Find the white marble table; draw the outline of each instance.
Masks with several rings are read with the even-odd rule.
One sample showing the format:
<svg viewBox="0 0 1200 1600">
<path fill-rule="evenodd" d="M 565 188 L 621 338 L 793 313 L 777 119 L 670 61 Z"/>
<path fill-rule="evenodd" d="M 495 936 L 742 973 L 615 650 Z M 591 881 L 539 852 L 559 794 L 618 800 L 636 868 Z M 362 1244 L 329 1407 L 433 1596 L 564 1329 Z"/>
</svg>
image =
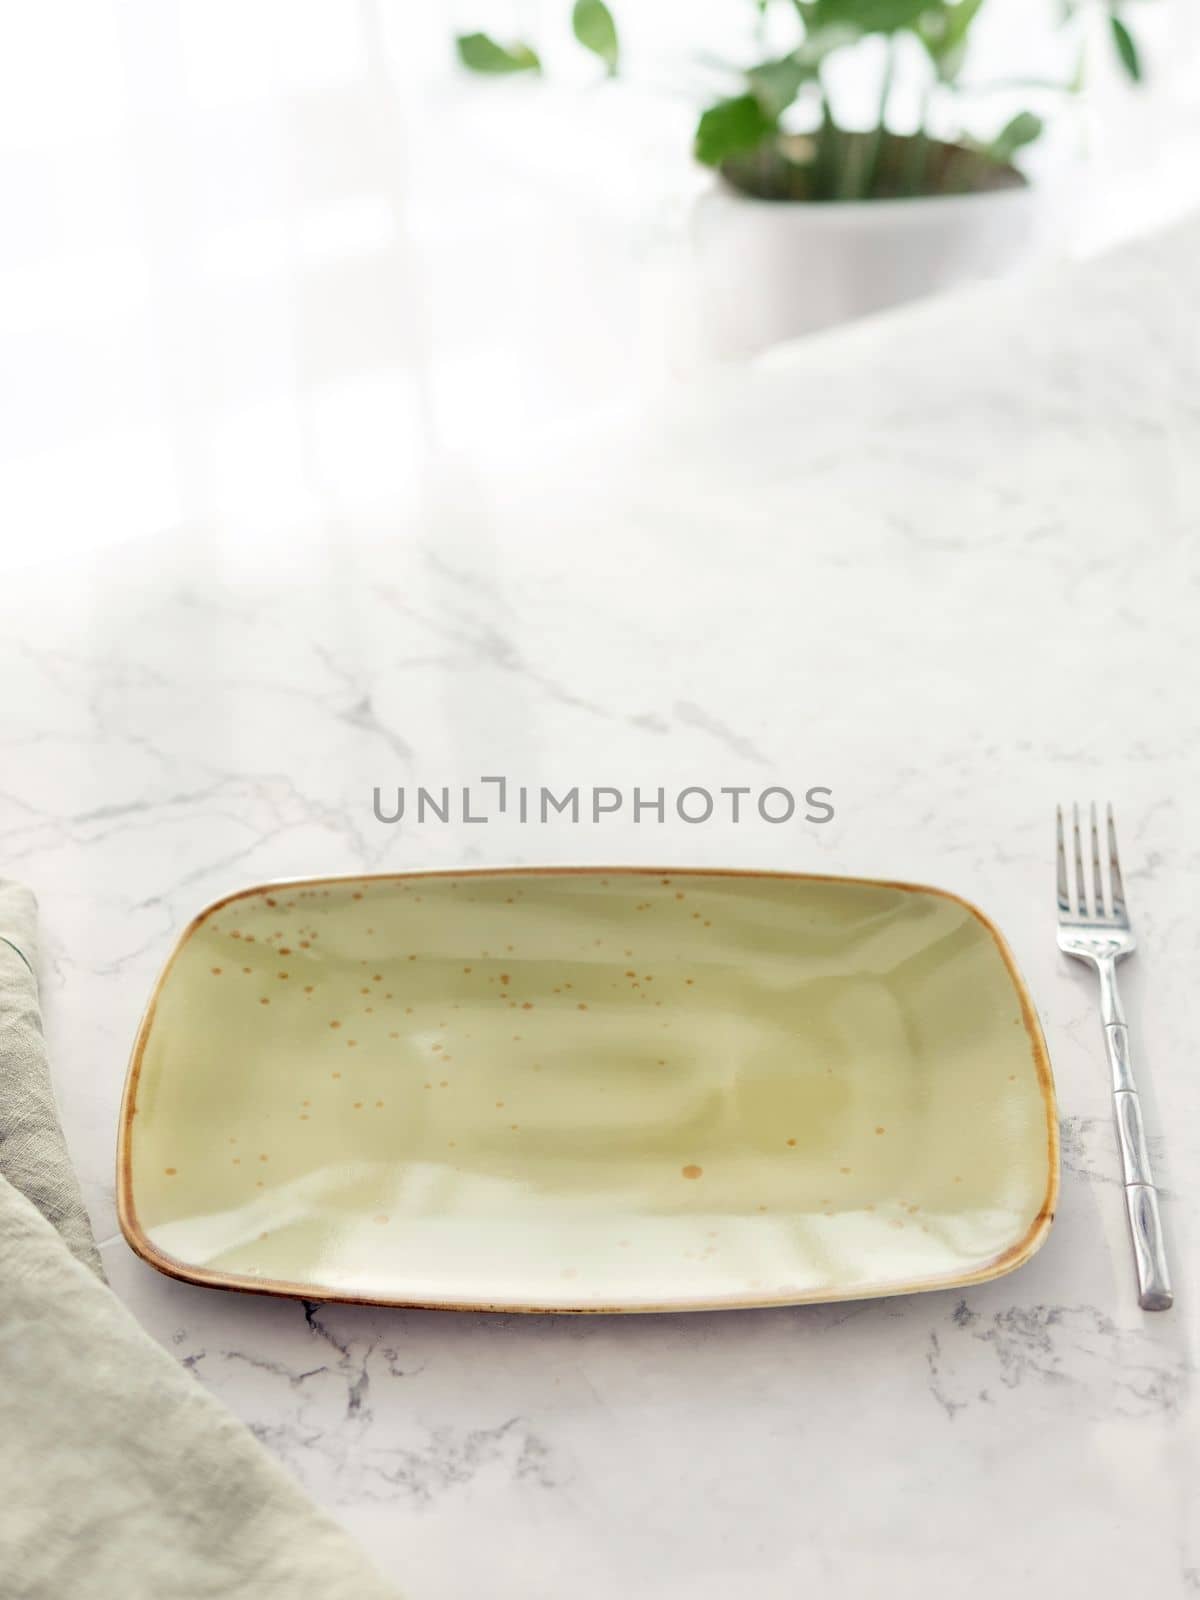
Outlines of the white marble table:
<svg viewBox="0 0 1200 1600">
<path fill-rule="evenodd" d="M 1178 1596 L 1200 1589 L 1195 1380 L 1200 1123 L 1198 932 L 1196 620 L 1200 595 L 1200 225 L 1040 283 L 991 289 L 830 336 L 712 388 L 688 407 L 565 446 L 559 460 L 480 473 L 445 464 L 417 503 L 259 543 L 252 527 L 207 524 L 111 551 L 100 566 L 12 576 L 3 591 L 2 862 L 41 895 L 47 1021 L 63 1114 L 114 1285 L 149 1329 L 254 1429 L 414 1597 L 712 1597 L 1021 1595 Z M 115 1118 L 130 1040 L 152 979 L 189 914 L 227 888 L 279 875 L 439 864 L 570 859 L 755 864 L 926 879 L 977 899 L 1005 929 L 1038 1000 L 1053 1055 L 1064 1127 L 1061 1215 L 1041 1255 L 1017 1274 L 964 1293 L 758 1313 L 564 1321 L 300 1306 L 179 1286 L 138 1263 L 117 1234 L 111 1194 Z M 1055 955 L 1051 916 L 1051 809 L 1056 798 L 1114 799 L 1143 954 L 1128 970 L 1128 1004 L 1173 1247 L 1178 1308 L 1158 1318 L 1137 1311 L 1110 1124 L 1106 1070 L 1090 980 Z M 496 771 L 524 783 L 830 785 L 838 812 L 832 825 L 385 826 L 372 818 L 373 785 L 463 783 Z"/>
</svg>

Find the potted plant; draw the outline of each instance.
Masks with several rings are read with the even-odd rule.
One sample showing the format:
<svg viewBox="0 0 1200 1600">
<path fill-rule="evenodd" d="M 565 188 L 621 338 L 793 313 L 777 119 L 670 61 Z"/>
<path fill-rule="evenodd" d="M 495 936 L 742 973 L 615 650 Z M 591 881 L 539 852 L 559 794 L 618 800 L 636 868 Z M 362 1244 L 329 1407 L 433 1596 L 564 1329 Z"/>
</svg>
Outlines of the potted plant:
<svg viewBox="0 0 1200 1600">
<path fill-rule="evenodd" d="M 958 108 L 988 87 L 964 78 L 972 33 L 984 0 L 754 0 L 763 22 L 784 18 L 792 36 L 741 72 L 728 93 L 703 109 L 695 134 L 693 155 L 719 179 L 699 205 L 695 230 L 703 311 L 714 346 L 723 352 L 746 351 L 972 278 L 1000 272 L 1025 256 L 1039 231 L 1039 197 L 1018 164 L 1017 156 L 1043 134 L 1043 118 L 1030 109 L 1019 109 L 987 140 L 964 133 Z M 867 125 L 847 126 L 830 82 L 845 59 L 856 52 L 879 63 L 874 115 Z M 476 33 L 458 39 L 459 59 L 473 71 L 540 72 L 539 54 L 527 43 L 502 44 Z M 1142 74 L 1135 42 L 1114 0 L 1058 0 L 1063 19 L 1079 30 L 1099 11 L 1126 72 L 1135 80 Z M 620 65 L 619 32 L 604 0 L 578 0 L 572 14 L 573 33 L 615 73 Z M 892 126 L 899 63 L 924 62 L 918 115 L 904 129 Z M 1041 95 L 1078 86 L 1078 71 L 1063 82 L 1033 84 Z"/>
</svg>

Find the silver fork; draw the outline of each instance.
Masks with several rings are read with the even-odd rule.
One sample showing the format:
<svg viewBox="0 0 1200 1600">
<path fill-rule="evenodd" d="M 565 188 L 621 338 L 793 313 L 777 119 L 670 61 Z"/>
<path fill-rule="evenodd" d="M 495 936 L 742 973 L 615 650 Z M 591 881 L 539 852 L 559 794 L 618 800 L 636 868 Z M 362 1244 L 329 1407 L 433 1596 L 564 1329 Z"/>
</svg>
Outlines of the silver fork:
<svg viewBox="0 0 1200 1600">
<path fill-rule="evenodd" d="M 1107 809 L 1109 894 L 1106 902 L 1096 807 L 1090 807 L 1092 887 L 1090 905 L 1084 868 L 1079 807 L 1073 806 L 1073 851 L 1075 899 L 1071 899 L 1062 807 L 1057 808 L 1057 942 L 1061 951 L 1094 967 L 1099 977 L 1102 1019 L 1111 1074 L 1116 1132 L 1123 1168 L 1125 1200 L 1137 1271 L 1140 1307 L 1154 1312 L 1170 1308 L 1173 1301 L 1160 1216 L 1158 1191 L 1154 1184 L 1128 1042 L 1128 1032 L 1116 987 L 1116 964 L 1137 947 L 1126 905 L 1111 804 Z"/>
</svg>

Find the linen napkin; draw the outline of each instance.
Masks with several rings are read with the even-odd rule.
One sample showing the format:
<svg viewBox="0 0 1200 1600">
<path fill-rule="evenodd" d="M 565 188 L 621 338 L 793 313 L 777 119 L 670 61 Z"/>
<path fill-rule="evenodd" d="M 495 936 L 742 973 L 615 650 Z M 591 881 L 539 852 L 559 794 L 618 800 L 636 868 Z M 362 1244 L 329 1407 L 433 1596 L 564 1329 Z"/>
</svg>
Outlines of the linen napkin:
<svg viewBox="0 0 1200 1600">
<path fill-rule="evenodd" d="M 105 1284 L 99 1257 L 59 1125 L 49 1080 L 37 992 L 36 905 L 27 888 L 0 880 L 0 1439 L 0 1597 L 5 1600 L 292 1600 L 309 1592 L 326 1600 L 397 1600 L 352 1541 L 311 1502 L 246 1429 L 143 1331 Z"/>
</svg>

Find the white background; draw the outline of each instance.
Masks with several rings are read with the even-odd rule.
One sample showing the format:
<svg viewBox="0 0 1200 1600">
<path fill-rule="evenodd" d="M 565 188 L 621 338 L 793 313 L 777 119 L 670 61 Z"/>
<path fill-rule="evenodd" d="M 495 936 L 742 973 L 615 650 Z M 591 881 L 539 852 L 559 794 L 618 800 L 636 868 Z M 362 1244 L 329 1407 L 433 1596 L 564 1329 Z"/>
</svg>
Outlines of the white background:
<svg viewBox="0 0 1200 1600">
<path fill-rule="evenodd" d="M 194 538 L 222 524 L 250 541 L 279 529 L 410 507 L 432 467 L 533 457 L 602 412 L 626 411 L 704 371 L 709 359 L 690 294 L 689 207 L 706 180 L 687 155 L 697 108 L 729 81 L 710 59 L 745 60 L 752 49 L 750 0 L 655 0 L 619 9 L 629 61 L 628 81 L 609 85 L 569 37 L 567 0 L 515 7 L 492 0 L 412 7 L 394 0 L 45 0 L 0 11 L 0 562 L 39 563 L 154 531 Z M 1115 80 L 1107 47 L 1095 52 L 1091 99 L 1064 112 L 1041 161 L 1089 156 L 1087 198 L 1070 244 L 1088 250 L 1175 214 L 1200 195 L 1197 8 L 1148 2 L 1129 7 L 1152 68 L 1153 89 L 1135 98 Z M 983 17 L 972 77 L 990 79 L 1060 70 L 1066 45 L 1050 31 L 1051 0 L 993 0 Z M 479 26 L 532 33 L 547 60 L 546 81 L 473 81 L 454 66 L 452 32 Z M 849 116 L 870 102 L 875 65 L 869 56 L 841 80 Z M 985 127 L 1027 97 L 977 100 L 969 113 Z M 902 84 L 895 115 L 909 117 L 913 96 Z"/>
</svg>

